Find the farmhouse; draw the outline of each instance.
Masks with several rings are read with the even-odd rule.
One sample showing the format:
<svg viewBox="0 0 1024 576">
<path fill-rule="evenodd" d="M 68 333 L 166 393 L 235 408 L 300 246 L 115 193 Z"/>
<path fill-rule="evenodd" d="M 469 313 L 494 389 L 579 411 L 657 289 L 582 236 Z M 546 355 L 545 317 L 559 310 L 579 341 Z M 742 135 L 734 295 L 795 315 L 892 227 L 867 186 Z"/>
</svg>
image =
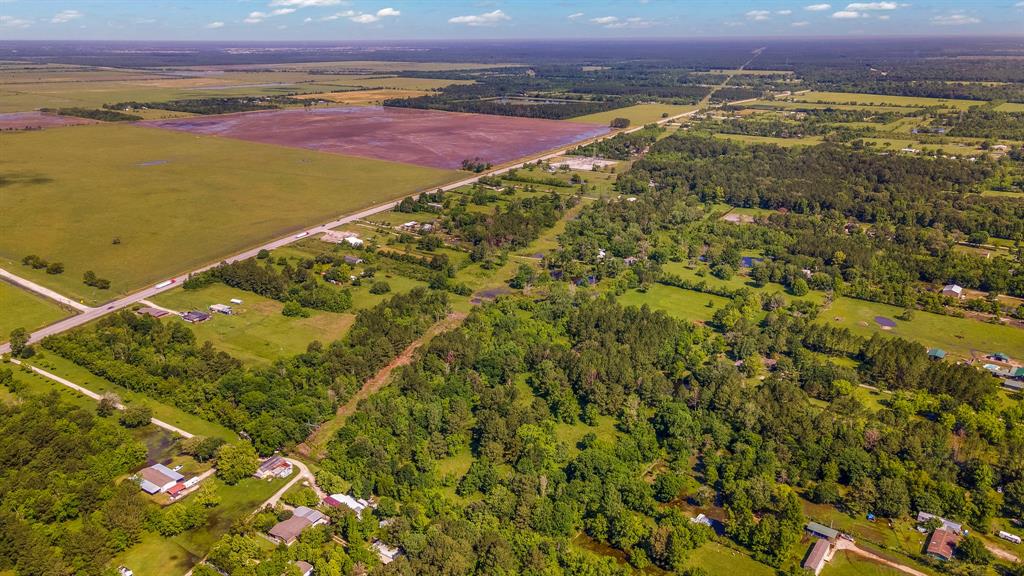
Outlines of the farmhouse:
<svg viewBox="0 0 1024 576">
<path fill-rule="evenodd" d="M 823 538 L 818 538 L 811 547 L 802 565 L 803 568 L 812 572 L 817 576 L 820 574 L 827 560 L 827 557 L 830 550 L 830 544 L 828 540 Z"/>
<path fill-rule="evenodd" d="M 218 313 L 226 315 L 232 315 L 233 313 L 232 307 L 227 305 L 221 304 L 210 304 L 209 309 L 213 312 Z"/>
<path fill-rule="evenodd" d="M 149 494 L 154 494 L 164 492 L 170 489 L 183 479 L 183 475 L 161 464 L 157 464 L 141 470 L 138 474 L 140 481 L 140 488 L 145 492 Z"/>
<path fill-rule="evenodd" d="M 361 518 L 361 514 L 364 509 L 372 506 L 367 500 L 355 498 L 346 494 L 331 494 L 324 499 L 324 503 L 328 505 L 336 508 L 344 506 L 354 511 L 357 516 Z"/>
<path fill-rule="evenodd" d="M 289 546 L 294 543 L 304 530 L 310 527 L 321 525 L 329 522 L 328 518 L 320 512 L 304 506 L 301 506 L 294 509 L 292 517 L 277 524 L 269 530 L 269 535 L 276 540 Z"/>
<path fill-rule="evenodd" d="M 195 324 L 204 322 L 210 318 L 209 314 L 199 311 L 194 310 L 185 313 L 182 315 L 182 319 L 187 322 Z"/>
<path fill-rule="evenodd" d="M 928 542 L 926 550 L 926 554 L 940 560 L 947 561 L 953 558 L 956 546 L 959 542 L 961 538 L 958 533 L 943 527 L 935 530 L 932 534 Z"/>
<path fill-rule="evenodd" d="M 946 284 L 940 292 L 944 296 L 959 299 L 963 298 L 963 287 L 956 284 Z"/>
<path fill-rule="evenodd" d="M 839 531 L 819 523 L 811 521 L 805 525 L 806 532 L 807 531 L 814 536 L 831 541 L 836 539 L 839 535 Z"/>
<path fill-rule="evenodd" d="M 292 464 L 286 459 L 280 456 L 273 456 L 263 461 L 255 473 L 255 477 L 261 479 L 284 478 L 290 476 L 292 472 Z"/>
<path fill-rule="evenodd" d="M 150 307 L 141 307 L 134 311 L 137 315 L 142 316 L 150 316 L 156 318 L 160 318 L 167 315 L 169 313 L 166 311 L 161 309 Z"/>
</svg>

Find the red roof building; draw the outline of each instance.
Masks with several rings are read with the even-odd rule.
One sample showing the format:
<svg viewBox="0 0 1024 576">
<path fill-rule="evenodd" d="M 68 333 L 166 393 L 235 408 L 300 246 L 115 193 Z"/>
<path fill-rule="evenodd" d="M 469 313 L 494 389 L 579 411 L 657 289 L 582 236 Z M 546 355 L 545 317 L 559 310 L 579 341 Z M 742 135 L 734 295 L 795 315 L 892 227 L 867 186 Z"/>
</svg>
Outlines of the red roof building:
<svg viewBox="0 0 1024 576">
<path fill-rule="evenodd" d="M 958 534 L 945 528 L 938 528 L 932 534 L 928 542 L 926 553 L 931 556 L 941 560 L 947 561 L 953 558 L 955 549 L 961 538 Z"/>
</svg>

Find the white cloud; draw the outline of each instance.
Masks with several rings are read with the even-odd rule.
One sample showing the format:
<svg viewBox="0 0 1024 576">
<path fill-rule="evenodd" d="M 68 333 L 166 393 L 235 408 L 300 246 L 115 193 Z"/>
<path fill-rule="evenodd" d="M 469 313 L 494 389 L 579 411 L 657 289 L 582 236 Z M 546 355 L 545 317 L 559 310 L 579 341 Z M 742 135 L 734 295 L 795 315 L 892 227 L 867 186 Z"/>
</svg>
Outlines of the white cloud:
<svg viewBox="0 0 1024 576">
<path fill-rule="evenodd" d="M 28 28 L 33 23 L 29 20 L 10 16 L 0 15 L 0 27 L 5 28 Z"/>
<path fill-rule="evenodd" d="M 792 14 L 792 10 L 785 9 L 787 10 L 780 10 L 776 11 L 776 14 L 784 16 L 787 16 Z"/>
<path fill-rule="evenodd" d="M 767 10 L 752 10 L 745 13 L 746 18 L 749 20 L 759 21 L 768 20 L 770 17 L 771 12 Z"/>
<path fill-rule="evenodd" d="M 886 21 L 890 19 L 890 15 L 886 14 L 883 14 L 876 17 L 880 20 L 885 21 Z"/>
<path fill-rule="evenodd" d="M 327 16 L 320 18 L 321 21 L 330 21 L 337 20 L 341 18 L 350 18 L 357 15 L 356 11 L 350 10 L 345 10 L 347 11 L 340 12 Z"/>
<path fill-rule="evenodd" d="M 272 0 L 269 6 L 287 6 L 299 8 L 312 7 L 322 7 L 348 4 L 348 0 Z"/>
<path fill-rule="evenodd" d="M 804 27 L 809 25 L 810 23 L 807 21 L 796 21 L 798 22 L 793 22 L 791 25 L 794 27 Z"/>
<path fill-rule="evenodd" d="M 569 20 L 571 20 L 575 21 L 584 16 L 584 12 L 575 12 L 577 13 L 570 14 L 568 17 Z"/>
<path fill-rule="evenodd" d="M 832 14 L 832 18 L 837 19 L 855 19 L 860 18 L 866 16 L 866 15 L 856 11 L 843 10 L 845 11 L 838 11 Z"/>
<path fill-rule="evenodd" d="M 931 18 L 931 23 L 934 25 L 955 26 L 977 24 L 982 21 L 978 18 L 961 13 L 952 13 L 954 14 L 942 15 L 938 15 Z"/>
<path fill-rule="evenodd" d="M 367 24 L 376 22 L 381 19 L 372 14 L 360 14 L 350 18 L 351 21 L 356 23 L 363 24 Z"/>
<path fill-rule="evenodd" d="M 50 22 L 55 23 L 66 23 L 76 19 L 82 18 L 84 14 L 76 10 L 64 10 L 54 15 Z"/>
<path fill-rule="evenodd" d="M 396 17 L 401 15 L 401 11 L 390 7 L 386 7 L 388 8 L 383 8 L 377 11 L 376 15 L 378 18 L 389 17 Z"/>
<path fill-rule="evenodd" d="M 805 6 L 804 9 L 808 11 L 826 11 L 832 8 L 831 4 L 822 3 L 820 4 L 814 4 Z"/>
<path fill-rule="evenodd" d="M 296 8 L 281 8 L 273 10 L 269 13 L 258 11 L 250 12 L 248 16 L 242 21 L 249 24 L 254 24 L 259 23 L 268 18 L 290 14 L 295 12 Z"/>
<path fill-rule="evenodd" d="M 218 29 L 224 27 L 224 22 L 220 21 L 216 21 L 210 23 L 205 26 L 205 28 L 210 29 Z"/>
<path fill-rule="evenodd" d="M 472 15 L 458 16 L 450 18 L 448 22 L 454 24 L 464 24 L 470 26 L 492 26 L 504 21 L 510 20 L 510 17 L 500 9 L 493 10 L 495 11 L 477 15 Z"/>
<path fill-rule="evenodd" d="M 640 29 L 649 28 L 653 26 L 655 22 L 638 17 L 631 17 L 624 20 L 619 20 L 615 22 L 605 25 L 606 28 L 615 29 L 629 28 L 630 29 Z"/>
<path fill-rule="evenodd" d="M 882 10 L 895 10 L 900 6 L 895 2 L 870 2 L 866 3 L 860 2 L 862 3 L 851 3 L 846 6 L 846 11 Z"/>
<path fill-rule="evenodd" d="M 620 19 L 614 16 L 606 16 L 593 18 L 590 21 L 596 24 L 605 26 L 610 25 L 617 23 Z"/>
</svg>

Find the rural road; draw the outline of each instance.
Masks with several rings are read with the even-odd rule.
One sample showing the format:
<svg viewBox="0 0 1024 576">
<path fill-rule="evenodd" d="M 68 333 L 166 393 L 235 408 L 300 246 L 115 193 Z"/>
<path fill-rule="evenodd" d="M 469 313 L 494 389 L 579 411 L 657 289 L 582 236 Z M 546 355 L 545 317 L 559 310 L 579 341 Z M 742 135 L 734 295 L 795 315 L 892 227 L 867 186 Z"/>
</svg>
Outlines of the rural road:
<svg viewBox="0 0 1024 576">
<path fill-rule="evenodd" d="M 835 542 L 829 554 L 829 562 L 835 553 L 840 550 L 844 550 L 877 563 L 885 565 L 910 575 L 913 576 L 929 576 L 921 571 L 882 557 L 859 547 L 855 543 L 839 537 Z"/>
<path fill-rule="evenodd" d="M 256 508 L 256 512 L 269 506 L 272 507 L 276 505 L 280 499 L 294 484 L 303 479 L 306 479 L 317 494 L 319 499 L 323 500 L 326 495 L 317 485 L 314 476 L 306 465 L 300 461 L 286 457 L 286 460 L 299 470 L 299 473 L 269 498 Z"/>
<path fill-rule="evenodd" d="M 44 370 L 37 367 L 25 364 L 29 369 L 38 374 L 61 384 L 97 401 L 103 399 L 101 395 L 61 377 Z M 184 430 L 155 418 L 151 419 L 152 424 L 186 438 L 192 438 L 194 435 Z M 17 365 L 23 365 L 22 361 L 13 358 L 9 361 Z M 115 408 L 119 410 L 124 410 L 125 406 L 121 403 L 116 403 Z"/>
<path fill-rule="evenodd" d="M 0 269 L 0 275 L 25 288 L 79 310 L 81 313 L 37 330 L 31 334 L 29 342 L 34 343 L 48 336 L 56 334 L 84 325 L 105 315 L 126 308 L 164 292 L 175 288 L 186 280 L 190 274 L 199 273 L 219 265 L 221 261 L 232 262 L 243 260 L 253 257 L 262 250 L 272 250 L 327 231 L 393 209 L 403 198 L 399 198 L 341 217 L 311 228 L 307 228 L 206 265 L 170 279 L 170 283 L 151 286 L 94 308 L 87 307 L 54 291 Z M 623 133 L 630 133 L 643 129 L 643 124 L 624 130 L 616 131 L 551 151 L 532 156 L 514 164 L 503 166 L 429 190 L 441 189 L 447 191 L 475 183 L 482 178 L 502 174 L 539 161 L 545 161 L 564 155 L 572 149 L 614 137 Z M 762 49 L 755 50 L 755 55 L 710 91 L 694 110 L 660 119 L 655 123 L 664 124 L 691 116 L 708 104 L 713 95 L 761 54 Z M 9 343 L 1 343 L 0 354 L 10 353 Z M 418 191 L 406 197 L 417 197 L 423 191 Z"/>
</svg>

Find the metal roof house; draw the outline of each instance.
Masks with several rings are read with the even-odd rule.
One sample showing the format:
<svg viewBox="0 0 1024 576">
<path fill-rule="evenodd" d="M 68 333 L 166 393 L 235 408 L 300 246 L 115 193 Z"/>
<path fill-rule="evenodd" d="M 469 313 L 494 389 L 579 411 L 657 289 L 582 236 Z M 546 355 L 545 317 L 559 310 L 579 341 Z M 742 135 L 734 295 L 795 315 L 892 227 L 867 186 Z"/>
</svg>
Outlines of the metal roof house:
<svg viewBox="0 0 1024 576">
<path fill-rule="evenodd" d="M 185 313 L 182 315 L 182 319 L 187 322 L 192 323 L 200 323 L 205 321 L 209 319 L 210 315 L 206 313 L 199 311 L 194 310 Z"/>
<path fill-rule="evenodd" d="M 339 507 L 344 506 L 354 511 L 359 518 L 363 510 L 371 506 L 369 501 L 362 499 L 357 499 L 346 494 L 331 494 L 324 499 L 324 503 L 333 507 Z"/>
<path fill-rule="evenodd" d="M 943 528 L 939 528 L 933 532 L 928 542 L 926 549 L 926 554 L 935 558 L 946 561 L 951 560 L 954 556 L 955 549 L 961 538 L 959 534 L 950 530 Z"/>
<path fill-rule="evenodd" d="M 827 560 L 827 557 L 830 550 L 830 544 L 828 540 L 823 538 L 818 538 L 813 545 L 810 550 L 802 565 L 803 568 L 812 572 L 817 576 L 820 574 Z"/>
<path fill-rule="evenodd" d="M 922 511 L 917 514 L 917 522 L 923 524 L 933 519 L 937 519 L 941 523 L 943 528 L 960 535 L 963 531 L 962 524 L 957 523 L 935 515 Z"/>
<path fill-rule="evenodd" d="M 148 494 L 155 494 L 169 490 L 185 477 L 181 474 L 161 464 L 154 465 L 140 470 L 138 474 L 140 478 L 140 488 Z"/>
<path fill-rule="evenodd" d="M 806 530 L 813 535 L 829 540 L 835 540 L 839 535 L 839 531 L 819 523 L 811 521 L 804 526 Z"/>
<path fill-rule="evenodd" d="M 274 539 L 289 546 L 294 543 L 304 530 L 310 527 L 328 523 L 328 518 L 323 514 L 318 511 L 302 506 L 295 508 L 292 517 L 279 523 L 272 527 L 268 533 Z"/>
</svg>

